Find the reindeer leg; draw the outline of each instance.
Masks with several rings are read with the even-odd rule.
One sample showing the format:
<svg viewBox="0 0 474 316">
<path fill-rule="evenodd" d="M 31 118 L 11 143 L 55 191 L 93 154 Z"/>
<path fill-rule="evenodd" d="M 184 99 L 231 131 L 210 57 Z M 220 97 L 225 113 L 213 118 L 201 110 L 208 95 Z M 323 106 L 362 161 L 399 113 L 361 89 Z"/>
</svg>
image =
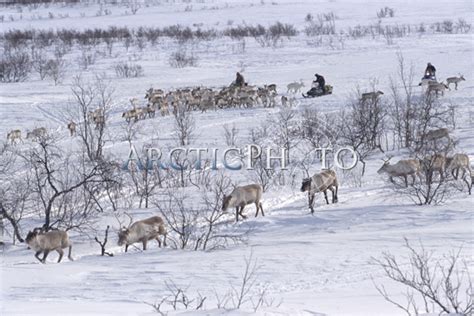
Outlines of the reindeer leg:
<svg viewBox="0 0 474 316">
<path fill-rule="evenodd" d="M 125 247 L 125 252 L 129 251 L 128 250 L 129 245 L 127 243 Z"/>
<path fill-rule="evenodd" d="M 46 261 L 46 259 L 49 253 L 49 250 L 45 250 L 44 253 L 43 260 L 42 258 L 42 263 L 45 263 Z"/>
<path fill-rule="evenodd" d="M 41 249 L 39 252 L 38 250 L 35 254 L 35 256 L 41 263 L 42 261 L 42 259 L 38 256 L 42 253 Z"/>
<path fill-rule="evenodd" d="M 407 188 L 408 186 L 408 184 L 407 175 L 404 175 L 405 185 Z"/>
<path fill-rule="evenodd" d="M 236 207 L 236 222 L 240 221 L 239 220 L 239 207 Z"/>
<path fill-rule="evenodd" d="M 242 206 L 239 213 L 240 215 L 243 219 L 247 219 L 247 216 L 242 213 L 245 207 L 246 206 Z"/>
<path fill-rule="evenodd" d="M 146 238 L 142 240 L 143 248 L 143 250 L 146 250 L 147 242 Z"/>
<path fill-rule="evenodd" d="M 161 248 L 161 241 L 159 237 L 159 236 L 155 238 L 158 243 L 159 248 Z"/>
<path fill-rule="evenodd" d="M 314 200 L 314 195 L 313 195 L 308 192 L 308 201 L 309 207 L 311 211 L 311 214 L 315 213 L 314 212 L 313 204 Z"/>
<path fill-rule="evenodd" d="M 163 235 L 164 237 L 163 244 L 165 248 L 167 245 L 166 241 L 167 237 L 167 233 L 165 233 Z"/>
<path fill-rule="evenodd" d="M 325 199 L 327 204 L 329 204 L 328 198 L 327 195 L 327 190 L 325 190 L 323 191 Z"/>
<path fill-rule="evenodd" d="M 262 216 L 265 216 L 263 209 L 262 204 L 260 201 L 259 204 Z"/>
<path fill-rule="evenodd" d="M 59 257 L 57 263 L 60 263 L 62 259 L 64 253 L 62 249 L 59 249 L 55 250 L 59 253 Z"/>
<path fill-rule="evenodd" d="M 70 261 L 74 261 L 71 254 L 72 252 L 72 246 L 69 246 L 68 254 L 68 258 Z"/>
<path fill-rule="evenodd" d="M 259 203 L 257 202 L 255 203 L 256 207 L 256 212 L 255 217 L 257 217 L 259 212 Z"/>
</svg>

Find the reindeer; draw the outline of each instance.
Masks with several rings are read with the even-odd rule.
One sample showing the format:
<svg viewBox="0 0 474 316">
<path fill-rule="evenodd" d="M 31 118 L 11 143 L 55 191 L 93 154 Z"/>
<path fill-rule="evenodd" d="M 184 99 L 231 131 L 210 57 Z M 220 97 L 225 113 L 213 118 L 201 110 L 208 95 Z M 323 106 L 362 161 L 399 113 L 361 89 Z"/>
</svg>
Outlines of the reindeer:
<svg viewBox="0 0 474 316">
<path fill-rule="evenodd" d="M 364 93 L 361 96 L 361 97 L 360 101 L 363 103 L 370 100 L 370 101 L 375 102 L 379 97 L 380 96 L 384 94 L 383 92 L 379 90 L 380 91 Z"/>
<path fill-rule="evenodd" d="M 74 121 L 70 121 L 67 125 L 67 127 L 70 132 L 70 136 L 73 137 L 76 133 L 76 123 Z"/>
<path fill-rule="evenodd" d="M 135 97 L 130 99 L 129 100 L 133 108 L 136 108 L 140 103 L 138 99 L 138 98 Z"/>
<path fill-rule="evenodd" d="M 469 156 L 465 154 L 460 153 L 456 153 L 453 157 L 446 157 L 446 164 L 447 168 L 451 171 L 453 178 L 457 180 L 459 175 L 459 171 L 462 170 L 463 172 L 461 179 L 465 177 L 466 172 L 470 175 L 472 172 L 470 165 L 470 163 Z"/>
<path fill-rule="evenodd" d="M 46 136 L 47 135 L 47 131 L 46 128 L 42 127 L 38 128 L 36 128 L 29 132 L 27 132 L 26 139 L 40 139 Z"/>
<path fill-rule="evenodd" d="M 283 97 L 282 95 L 281 100 L 282 107 L 287 107 L 289 102 L 288 97 L 284 96 Z"/>
<path fill-rule="evenodd" d="M 293 93 L 295 94 L 300 92 L 301 90 L 305 85 L 302 79 L 300 79 L 300 82 L 293 82 L 287 85 L 287 93 Z"/>
<path fill-rule="evenodd" d="M 94 118 L 93 120 L 95 124 L 95 128 L 98 130 L 104 127 L 105 125 L 105 116 L 103 115 L 99 115 L 95 117 Z"/>
<path fill-rule="evenodd" d="M 440 154 L 436 154 L 431 156 L 427 156 L 420 160 L 420 162 L 423 172 L 426 174 L 427 178 L 427 182 L 429 182 L 435 172 L 437 172 L 442 180 L 444 179 L 446 167 L 446 157 Z"/>
<path fill-rule="evenodd" d="M 129 123 L 130 123 L 133 118 L 135 120 L 133 121 L 138 121 L 138 114 L 136 109 L 131 109 L 133 110 L 130 110 L 123 112 L 122 117 L 125 118 L 126 122 Z"/>
<path fill-rule="evenodd" d="M 231 208 L 235 207 L 236 211 L 236 222 L 238 222 L 240 215 L 244 220 L 248 217 L 242 214 L 245 206 L 254 203 L 256 207 L 256 212 L 255 217 L 257 217 L 260 209 L 262 216 L 265 216 L 262 205 L 260 201 L 262 196 L 263 188 L 258 184 L 251 184 L 244 186 L 237 187 L 228 195 L 224 195 L 222 209 L 225 212 L 229 207 Z"/>
<path fill-rule="evenodd" d="M 96 121 L 98 117 L 104 116 L 103 110 L 102 108 L 98 108 L 96 109 L 88 112 L 88 119 L 95 122 Z"/>
<path fill-rule="evenodd" d="M 46 263 L 46 259 L 49 253 L 54 250 L 58 252 L 59 256 L 57 263 L 61 262 L 64 253 L 63 250 L 65 248 L 69 248 L 68 255 L 69 260 L 73 261 L 71 256 L 72 246 L 66 231 L 57 230 L 53 230 L 48 232 L 43 232 L 38 228 L 33 229 L 35 230 L 29 232 L 26 238 L 26 242 L 30 248 L 36 252 L 35 256 L 42 264 Z M 42 259 L 38 256 L 42 253 L 44 254 Z"/>
<path fill-rule="evenodd" d="M 327 204 L 329 204 L 327 193 L 328 188 L 332 193 L 332 203 L 338 203 L 338 182 L 336 174 L 334 170 L 327 169 L 323 170 L 319 173 L 314 174 L 312 177 L 303 179 L 302 181 L 301 192 L 308 192 L 308 203 L 311 210 L 311 214 L 314 214 L 314 209 L 313 207 L 315 194 L 319 192 L 323 192 Z"/>
<path fill-rule="evenodd" d="M 450 91 L 450 84 L 453 83 L 455 84 L 455 90 L 457 90 L 458 84 L 459 82 L 464 81 L 465 81 L 465 77 L 464 79 L 463 75 L 458 76 L 460 77 L 450 77 L 446 79 L 447 85 Z"/>
<path fill-rule="evenodd" d="M 413 180 L 411 184 L 414 184 L 417 174 L 419 177 L 420 171 L 420 161 L 417 159 L 413 159 L 401 160 L 392 166 L 389 161 L 390 161 L 391 157 L 389 159 L 385 160 L 383 165 L 377 172 L 378 174 L 387 173 L 391 182 L 394 183 L 393 177 L 403 177 L 405 182 L 405 186 L 408 187 L 408 182 L 407 178 L 410 174 Z"/>
<path fill-rule="evenodd" d="M 149 117 L 150 118 L 156 117 L 155 116 L 155 112 L 156 112 L 155 108 L 151 105 L 147 105 L 146 108 L 146 113 Z"/>
<path fill-rule="evenodd" d="M 18 129 L 14 130 L 11 130 L 11 131 L 7 133 L 7 141 L 8 139 L 11 143 L 12 144 L 16 143 L 17 140 L 22 141 L 21 136 L 21 131 Z"/>
<path fill-rule="evenodd" d="M 264 85 L 264 89 L 268 90 L 270 93 L 275 95 L 277 94 L 276 85 L 277 84 L 271 84 L 269 85 Z"/>
<path fill-rule="evenodd" d="M 441 92 L 441 95 L 444 96 L 444 91 L 449 88 L 447 85 L 442 82 L 439 83 L 435 82 L 430 82 L 426 91 L 427 96 L 431 95 L 434 91 L 437 97 L 438 95 L 438 93 Z"/>
<path fill-rule="evenodd" d="M 435 141 L 439 139 L 446 138 L 449 140 L 450 140 L 449 131 L 447 128 L 441 128 L 434 130 L 430 130 L 423 135 L 423 138 L 427 141 Z"/>
<path fill-rule="evenodd" d="M 118 241 L 118 245 L 121 246 L 125 245 L 125 252 L 128 252 L 128 246 L 138 242 L 142 242 L 143 246 L 143 250 L 146 250 L 147 242 L 150 240 L 155 239 L 158 243 L 158 244 L 161 249 L 161 241 L 159 236 L 162 235 L 164 236 L 163 244 L 166 248 L 166 240 L 167 232 L 162 218 L 158 216 L 154 216 L 143 220 L 137 221 L 131 224 L 132 220 L 130 217 L 130 224 L 128 228 L 124 227 L 119 231 L 118 235 L 119 239 Z"/>
<path fill-rule="evenodd" d="M 153 104 L 156 99 L 163 98 L 165 95 L 164 91 L 161 89 L 156 89 L 150 88 L 150 89 L 146 91 L 145 99 L 146 99 L 151 103 Z"/>
</svg>

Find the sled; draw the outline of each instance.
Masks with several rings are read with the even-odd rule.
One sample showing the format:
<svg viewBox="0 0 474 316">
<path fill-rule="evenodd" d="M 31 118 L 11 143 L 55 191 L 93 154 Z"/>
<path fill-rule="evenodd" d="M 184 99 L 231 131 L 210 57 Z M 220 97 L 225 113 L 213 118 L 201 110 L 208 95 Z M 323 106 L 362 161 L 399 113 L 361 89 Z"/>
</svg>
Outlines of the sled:
<svg viewBox="0 0 474 316">
<path fill-rule="evenodd" d="M 332 94 L 333 88 L 331 85 L 325 85 L 325 91 L 321 91 L 321 89 L 314 87 L 309 90 L 306 94 L 307 95 L 303 94 L 301 95 L 305 98 L 311 98 L 318 97 L 326 95 Z"/>
</svg>

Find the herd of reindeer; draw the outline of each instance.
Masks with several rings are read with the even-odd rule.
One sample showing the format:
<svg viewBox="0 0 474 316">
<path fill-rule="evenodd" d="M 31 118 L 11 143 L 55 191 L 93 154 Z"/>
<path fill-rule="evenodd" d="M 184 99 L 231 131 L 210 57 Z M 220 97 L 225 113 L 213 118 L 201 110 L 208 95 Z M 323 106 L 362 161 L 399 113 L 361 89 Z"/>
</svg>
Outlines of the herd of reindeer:
<svg viewBox="0 0 474 316">
<path fill-rule="evenodd" d="M 146 92 L 147 106 L 138 107 L 139 100 L 135 98 L 130 100 L 133 108 L 124 112 L 122 116 L 128 123 L 155 116 L 157 110 L 163 116 L 178 111 L 179 106 L 184 106 L 187 111 L 197 110 L 203 112 L 212 109 L 234 107 L 242 107 L 249 108 L 260 104 L 264 107 L 275 107 L 277 98 L 276 84 L 270 84 L 262 87 L 246 86 L 240 87 L 232 85 L 217 91 L 207 88 L 179 89 L 167 92 L 161 89 L 150 89 Z M 469 155 L 457 153 L 452 156 L 438 154 L 420 159 L 403 159 L 392 165 L 387 159 L 378 171 L 379 174 L 387 174 L 391 182 L 395 183 L 394 178 L 401 178 L 408 188 L 408 177 L 412 177 L 412 185 L 425 172 L 428 164 L 430 173 L 438 173 L 441 178 L 451 176 L 455 179 L 469 179 L 468 188 L 470 195 L 474 177 L 470 166 Z M 145 251 L 149 240 L 157 240 L 159 247 L 166 246 L 167 229 L 162 217 L 155 216 L 131 223 L 118 231 L 118 246 L 124 246 L 127 253 L 129 245 L 141 242 Z M 35 257 L 44 264 L 50 251 L 57 251 L 59 255 L 58 263 L 63 258 L 63 249 L 69 248 L 68 258 L 72 260 L 71 253 L 72 245 L 66 231 L 55 229 L 47 231 L 41 228 L 36 228 L 26 236 L 26 242 L 35 252 Z M 262 186 L 257 184 L 236 187 L 229 195 L 224 195 L 222 203 L 222 211 L 226 213 L 227 209 L 235 209 L 235 222 L 248 217 L 242 213 L 247 205 L 255 204 L 256 209 L 255 218 L 260 212 L 264 217 L 264 211 L 261 203 L 263 192 Z M 339 184 L 335 170 L 327 169 L 302 180 L 301 191 L 308 193 L 308 207 L 314 215 L 314 201 L 316 193 L 323 193 L 326 203 L 329 204 L 327 193 L 328 189 L 332 194 L 332 203 L 337 203 Z M 459 82 L 466 80 L 462 76 L 448 78 L 447 84 L 434 82 L 423 82 L 419 85 L 427 86 L 426 93 L 444 94 L 445 89 L 449 89 L 449 84 L 454 83 L 456 90 Z M 281 96 L 281 106 L 292 106 L 297 93 L 305 86 L 301 80 L 287 85 L 288 96 Z M 429 131 L 422 136 L 425 142 L 438 142 L 444 139 L 451 141 L 448 128 L 441 128 Z M 88 113 L 88 118 L 99 128 L 105 124 L 105 117 L 101 108 Z M 382 90 L 361 94 L 361 102 L 374 101 L 383 95 Z M 28 132 L 26 138 L 34 140 L 46 136 L 47 130 L 42 127 Z M 21 139 L 21 130 L 14 130 L 7 134 L 7 139 L 13 143 Z M 76 132 L 76 123 L 71 121 L 66 125 L 72 137 Z"/>
</svg>

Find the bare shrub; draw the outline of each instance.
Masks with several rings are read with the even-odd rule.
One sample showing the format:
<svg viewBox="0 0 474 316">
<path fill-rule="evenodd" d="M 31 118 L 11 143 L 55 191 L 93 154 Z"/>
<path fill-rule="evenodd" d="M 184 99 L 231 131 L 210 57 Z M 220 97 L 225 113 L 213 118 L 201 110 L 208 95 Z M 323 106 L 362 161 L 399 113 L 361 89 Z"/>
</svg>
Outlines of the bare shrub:
<svg viewBox="0 0 474 316">
<path fill-rule="evenodd" d="M 203 308 L 206 298 L 199 293 L 193 298 L 188 294 L 188 290 L 189 286 L 181 287 L 176 284 L 172 281 L 165 281 L 165 284 L 167 292 L 161 299 L 153 303 L 149 303 L 145 302 L 144 303 L 152 307 L 154 311 L 162 315 L 167 315 L 170 310 L 178 311 L 179 310 L 199 310 Z"/>
<path fill-rule="evenodd" d="M 143 67 L 141 65 L 132 63 L 123 62 L 119 62 L 114 65 L 114 69 L 117 76 L 117 77 L 122 78 L 135 78 L 140 77 L 144 75 Z"/>
<path fill-rule="evenodd" d="M 312 15 L 308 14 L 305 20 L 306 24 L 304 30 L 306 36 L 314 37 L 324 35 L 332 35 L 336 34 L 336 28 L 335 23 L 336 17 L 333 11 L 325 14 L 318 14 L 315 20 Z"/>
<path fill-rule="evenodd" d="M 78 60 L 79 65 L 83 68 L 81 69 L 87 70 L 91 65 L 95 64 L 97 58 L 96 53 L 91 50 L 90 47 L 85 46 L 81 46 L 80 51 L 81 49 L 81 54 Z"/>
<path fill-rule="evenodd" d="M 105 248 L 107 244 L 108 240 L 108 235 L 110 227 L 109 225 L 105 228 L 104 238 L 103 240 L 99 240 L 97 236 L 93 239 L 98 243 L 101 248 L 101 256 L 107 255 L 108 256 L 113 256 L 113 253 L 111 253 L 107 252 Z"/>
<path fill-rule="evenodd" d="M 174 115 L 174 132 L 175 138 L 180 146 L 185 146 L 190 144 L 194 136 L 195 128 L 195 121 L 192 112 L 187 110 L 187 107 L 183 104 L 178 105 L 173 113 Z"/>
<path fill-rule="evenodd" d="M 10 47 L 4 47 L 4 51 L 2 56 L 0 60 L 0 82 L 18 82 L 25 81 L 28 77 L 31 71 L 31 61 L 28 53 L 20 49 L 14 49 Z"/>
<path fill-rule="evenodd" d="M 103 148 L 106 142 L 106 129 L 107 121 L 112 104 L 113 96 L 115 90 L 104 76 L 97 75 L 94 81 L 90 82 L 85 82 L 81 76 L 74 77 L 71 89 L 73 94 L 74 103 L 69 110 L 68 119 L 77 122 L 79 122 L 77 132 L 83 146 L 84 151 L 91 161 L 103 160 Z M 101 113 L 95 117 L 90 117 L 93 110 Z"/>
<path fill-rule="evenodd" d="M 249 28 L 249 33 L 253 36 L 255 40 L 260 46 L 265 47 L 275 47 L 282 42 L 284 38 L 288 39 L 293 36 L 296 36 L 298 33 L 294 26 L 290 24 L 284 24 L 280 22 L 276 22 L 275 24 L 269 26 L 268 29 L 260 25 L 254 28 Z"/>
<path fill-rule="evenodd" d="M 395 12 L 393 8 L 388 7 L 384 7 L 377 11 L 377 16 L 379 19 L 389 17 L 393 17 L 395 16 Z"/>
<path fill-rule="evenodd" d="M 39 142 L 39 146 L 31 148 L 27 154 L 22 157 L 28 165 L 28 171 L 32 179 L 32 190 L 34 198 L 41 211 L 41 215 L 44 219 L 44 223 L 43 227 L 47 230 L 56 225 L 61 226 L 67 229 L 77 228 L 86 223 L 93 211 L 93 206 L 91 195 L 94 192 L 93 187 L 98 179 L 100 168 L 96 165 L 89 164 L 82 159 L 73 159 L 72 153 L 63 151 L 58 145 L 57 139 L 48 136 L 43 138 Z"/>
<path fill-rule="evenodd" d="M 169 62 L 170 66 L 177 68 L 192 67 L 196 67 L 198 62 L 198 58 L 193 54 L 195 53 L 189 53 L 185 50 L 178 50 L 170 55 Z"/>
<path fill-rule="evenodd" d="M 41 80 L 45 79 L 47 75 L 47 66 L 48 60 L 46 56 L 45 55 L 45 51 L 43 50 L 38 49 L 34 49 L 32 53 L 32 67 L 39 75 Z"/>
<path fill-rule="evenodd" d="M 216 303 L 215 308 L 224 310 L 235 309 L 239 310 L 251 308 L 255 314 L 261 307 L 279 306 L 282 302 L 276 303 L 273 298 L 269 297 L 267 292 L 268 286 L 259 284 L 259 274 L 261 266 L 251 253 L 249 257 L 244 257 L 244 265 L 242 274 L 236 282 L 229 281 L 230 287 L 225 293 L 214 291 Z M 167 315 L 170 311 L 189 310 L 198 310 L 203 309 L 206 298 L 198 291 L 196 295 L 188 295 L 189 286 L 183 287 L 179 286 L 172 282 L 165 282 L 167 293 L 160 299 L 153 303 L 145 303 L 153 308 L 153 310 L 161 315 Z"/>
<path fill-rule="evenodd" d="M 356 97 L 349 101 L 349 110 L 342 110 L 340 114 L 339 127 L 341 142 L 345 145 L 351 146 L 357 153 L 359 160 L 363 165 L 362 174 L 364 176 L 366 159 L 376 151 L 382 149 L 382 138 L 385 125 L 386 110 L 386 104 L 383 99 L 377 97 L 371 100 L 366 101 L 362 100 L 359 92 Z M 376 92 L 374 84 L 372 90 Z"/>
<path fill-rule="evenodd" d="M 380 259 L 373 258 L 373 263 L 382 268 L 388 278 L 406 288 L 405 302 L 396 301 L 386 290 L 383 285 L 375 285 L 378 292 L 389 302 L 406 312 L 409 316 L 423 313 L 432 314 L 444 314 L 471 315 L 474 310 L 474 290 L 467 262 L 460 259 L 462 248 L 445 255 L 439 259 L 435 259 L 433 253 L 426 250 L 421 242 L 418 250 L 405 239 L 405 247 L 408 252 L 408 263 L 403 262 L 390 253 L 384 253 Z"/>
<path fill-rule="evenodd" d="M 28 165 L 21 159 L 19 159 L 18 153 L 10 149 L 5 143 L 0 148 L 0 179 L 3 184 L 0 188 L 0 194 L 2 198 L 0 202 L 0 216 L 3 226 L 3 219 L 6 219 L 12 229 L 13 243 L 17 240 L 23 243 L 22 233 L 20 224 L 25 213 L 31 206 L 31 198 L 33 193 L 31 189 L 31 179 L 29 176 L 21 177 L 14 176 Z"/>
<path fill-rule="evenodd" d="M 224 135 L 227 147 L 228 146 L 235 146 L 236 144 L 237 139 L 239 130 L 236 127 L 234 123 L 231 128 L 228 124 L 224 124 L 223 127 L 224 131 Z"/>
<path fill-rule="evenodd" d="M 46 73 L 48 77 L 49 77 L 54 81 L 55 85 L 61 83 L 65 76 L 66 72 L 66 61 L 62 58 L 54 58 L 56 59 L 51 59 L 47 61 L 46 68 Z"/>
</svg>

